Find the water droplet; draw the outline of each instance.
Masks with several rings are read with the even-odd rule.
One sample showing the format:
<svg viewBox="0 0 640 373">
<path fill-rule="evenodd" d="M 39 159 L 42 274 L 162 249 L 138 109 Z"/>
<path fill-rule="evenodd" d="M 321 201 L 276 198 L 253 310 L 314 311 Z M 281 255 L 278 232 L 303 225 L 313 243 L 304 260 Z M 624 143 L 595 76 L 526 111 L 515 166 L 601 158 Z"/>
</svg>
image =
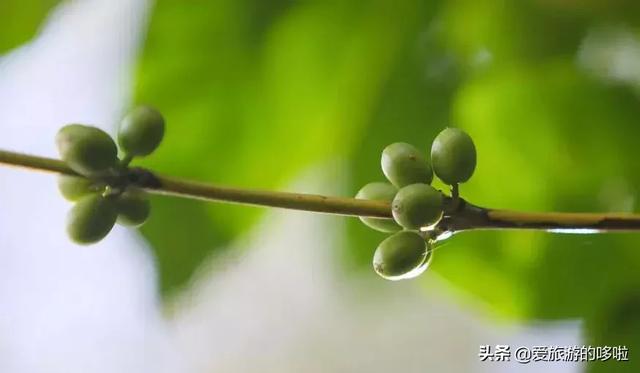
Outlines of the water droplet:
<svg viewBox="0 0 640 373">
<path fill-rule="evenodd" d="M 437 236 L 434 241 L 436 242 L 445 240 L 449 238 L 453 235 L 453 232 L 451 231 L 444 231 Z"/>
<path fill-rule="evenodd" d="M 385 279 L 392 281 L 406 280 L 415 278 L 422 274 L 429 267 L 432 257 L 433 249 L 431 245 L 427 243 L 426 247 L 427 249 L 423 261 L 417 267 L 412 270 L 401 275 L 395 276 L 391 276 L 385 275 L 376 270 L 379 275 Z"/>
<path fill-rule="evenodd" d="M 601 231 L 597 229 L 587 228 L 555 228 L 553 229 L 549 229 L 546 231 L 554 233 L 577 234 L 591 234 L 598 233 Z"/>
</svg>

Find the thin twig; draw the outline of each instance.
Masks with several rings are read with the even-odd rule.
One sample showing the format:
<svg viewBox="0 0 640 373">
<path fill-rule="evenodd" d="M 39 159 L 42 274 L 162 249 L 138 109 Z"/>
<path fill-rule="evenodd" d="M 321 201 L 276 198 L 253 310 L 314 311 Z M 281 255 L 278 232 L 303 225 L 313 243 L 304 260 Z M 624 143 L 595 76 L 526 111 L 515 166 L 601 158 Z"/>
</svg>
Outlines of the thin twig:
<svg viewBox="0 0 640 373">
<path fill-rule="evenodd" d="M 191 181 L 160 175 L 145 169 L 131 168 L 126 176 L 129 183 L 150 193 L 211 201 L 217 201 L 318 212 L 341 215 L 386 218 L 392 218 L 391 208 L 388 202 L 324 196 L 320 195 L 267 191 L 227 187 Z M 437 225 L 436 230 L 449 232 L 479 229 L 530 229 L 563 232 L 590 233 L 616 231 L 640 231 L 640 214 L 601 213 L 563 213 L 557 212 L 535 213 L 491 209 L 478 207 L 460 198 L 456 200 L 445 196 L 445 216 Z M 42 171 L 80 176 L 59 160 L 8 151 L 0 150 L 0 163 Z"/>
<path fill-rule="evenodd" d="M 160 175 L 144 169 L 132 168 L 129 178 L 134 185 L 151 193 L 157 194 L 212 201 L 220 201 L 253 205 L 293 209 L 342 215 L 391 218 L 391 211 L 389 202 L 353 199 L 306 194 L 268 191 L 234 188 L 196 182 Z M 0 163 L 42 171 L 80 176 L 59 160 L 37 156 L 0 150 Z"/>
<path fill-rule="evenodd" d="M 540 230 L 561 233 L 592 233 L 613 232 L 640 231 L 640 215 L 624 213 L 581 213 L 559 212 L 524 212 L 484 208 L 471 204 L 460 197 L 458 209 L 441 220 L 438 225 L 439 230 L 452 232 L 468 230 L 507 229 L 517 229 Z"/>
</svg>

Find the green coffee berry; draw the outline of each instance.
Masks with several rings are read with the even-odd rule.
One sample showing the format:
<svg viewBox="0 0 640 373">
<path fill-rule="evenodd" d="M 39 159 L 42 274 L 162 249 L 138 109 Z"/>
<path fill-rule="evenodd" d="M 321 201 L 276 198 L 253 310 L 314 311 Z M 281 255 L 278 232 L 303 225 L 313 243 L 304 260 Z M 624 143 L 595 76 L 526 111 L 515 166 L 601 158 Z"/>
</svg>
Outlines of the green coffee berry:
<svg viewBox="0 0 640 373">
<path fill-rule="evenodd" d="M 382 153 L 381 164 L 383 172 L 390 182 L 399 188 L 416 183 L 421 183 L 430 184 L 433 178 L 433 172 L 431 166 L 420 151 L 415 147 L 409 144 L 398 142 L 390 145 L 385 148 Z"/>
<path fill-rule="evenodd" d="M 472 175 L 476 166 L 476 149 L 472 139 L 466 132 L 456 128 L 447 128 L 440 132 L 433 142 L 431 150 L 431 158 L 434 171 L 437 176 L 444 182 L 450 185 L 467 181 Z"/>
<path fill-rule="evenodd" d="M 158 146 L 162 140 L 164 135 L 165 122 L 163 116 L 155 109 L 148 106 L 139 106 L 130 111 L 122 121 L 118 130 L 118 143 L 125 154 L 132 156 L 145 156 L 153 152 Z"/>
<path fill-rule="evenodd" d="M 98 192 L 99 188 L 93 181 L 83 177 L 64 175 L 58 175 L 58 186 L 60 191 L 64 198 L 70 201 L 76 201 L 85 196 L 92 193 Z"/>
<path fill-rule="evenodd" d="M 116 203 L 118 215 L 117 222 L 122 225 L 129 226 L 140 226 L 146 221 L 150 213 L 150 203 L 147 197 L 143 192 L 131 191 L 127 191 L 117 197 Z"/>
<path fill-rule="evenodd" d="M 97 242 L 104 238 L 111 230 L 115 223 L 117 216 L 116 206 L 112 197 L 104 197 L 98 194 L 92 194 L 82 198 L 73 206 L 68 215 L 67 220 L 67 232 L 71 240 L 79 244 L 89 244 Z"/>
<path fill-rule="evenodd" d="M 412 184 L 399 190 L 392 202 L 392 213 L 396 222 L 406 229 L 417 229 L 434 224 L 441 218 L 443 211 L 443 198 L 442 194 L 427 184 Z"/>
<path fill-rule="evenodd" d="M 377 200 L 391 202 L 395 196 L 398 189 L 389 183 L 383 182 L 371 182 L 360 189 L 356 196 L 356 199 Z M 402 228 L 392 219 L 388 219 L 364 217 L 360 217 L 360 220 L 366 225 L 373 229 L 383 232 L 396 232 Z"/>
<path fill-rule="evenodd" d="M 387 279 L 396 280 L 413 277 L 412 272 L 417 271 L 424 265 L 424 270 L 431 254 L 430 246 L 416 231 L 401 231 L 390 236 L 380 243 L 375 252 L 373 260 L 373 266 L 375 271 L 381 276 Z"/>
<path fill-rule="evenodd" d="M 56 143 L 61 157 L 71 169 L 83 175 L 93 175 L 101 173 L 114 166 L 117 161 L 117 148 L 114 142 L 108 134 L 98 128 L 77 124 L 63 126 L 56 135 Z"/>
</svg>

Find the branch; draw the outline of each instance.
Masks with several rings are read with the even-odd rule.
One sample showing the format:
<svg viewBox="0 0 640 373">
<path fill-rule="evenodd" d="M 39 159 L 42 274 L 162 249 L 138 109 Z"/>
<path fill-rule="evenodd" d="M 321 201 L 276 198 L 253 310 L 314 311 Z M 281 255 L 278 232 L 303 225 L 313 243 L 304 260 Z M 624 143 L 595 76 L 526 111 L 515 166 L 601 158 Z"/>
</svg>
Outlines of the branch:
<svg viewBox="0 0 640 373">
<path fill-rule="evenodd" d="M 438 230 L 454 232 L 466 230 L 487 229 L 519 229 L 542 230 L 559 233 L 596 233 L 611 232 L 640 231 L 640 215 L 623 213 L 578 213 L 556 212 L 524 212 L 484 208 L 472 204 L 460 198 L 461 203 L 456 210 L 449 213 L 438 223 Z"/>
<path fill-rule="evenodd" d="M 392 217 L 389 203 L 380 201 L 374 201 L 306 194 L 243 189 L 207 184 L 159 175 L 143 168 L 131 168 L 127 177 L 131 184 L 150 193 L 211 201 L 221 201 L 235 203 L 293 209 L 343 215 L 388 218 Z M 60 160 L 7 151 L 0 150 L 0 163 L 42 171 L 77 176 L 81 176 L 66 166 L 64 162 Z"/>
<path fill-rule="evenodd" d="M 390 204 L 386 202 L 324 196 L 320 195 L 268 191 L 234 188 L 196 182 L 160 175 L 142 168 L 130 168 L 126 177 L 129 183 L 150 193 L 211 201 L 217 201 L 318 212 L 350 216 L 359 216 L 385 218 L 392 218 Z M 591 233 L 614 231 L 640 231 L 640 214 L 600 213 L 531 213 L 483 208 L 472 204 L 461 198 L 456 202 L 451 198 L 445 196 L 445 217 L 433 228 L 442 232 L 453 232 L 478 229 L 532 229 L 558 232 Z M 68 167 L 60 160 L 0 150 L 0 163 L 42 171 L 80 176 Z"/>
</svg>

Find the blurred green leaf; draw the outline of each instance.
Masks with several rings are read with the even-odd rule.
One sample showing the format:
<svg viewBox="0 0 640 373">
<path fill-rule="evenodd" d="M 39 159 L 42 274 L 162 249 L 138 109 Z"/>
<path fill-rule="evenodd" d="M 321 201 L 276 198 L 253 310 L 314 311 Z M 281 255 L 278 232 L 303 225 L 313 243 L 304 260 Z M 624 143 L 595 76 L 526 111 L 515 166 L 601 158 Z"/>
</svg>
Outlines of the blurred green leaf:
<svg viewBox="0 0 640 373">
<path fill-rule="evenodd" d="M 265 6 L 262 1 L 220 1 L 191 4 L 161 0 L 156 4 L 143 57 L 138 72 L 138 100 L 158 106 L 167 117 L 168 127 L 166 140 L 158 152 L 144 164 L 162 172 L 203 180 L 255 188 L 278 188 L 303 169 L 315 164 L 346 157 L 354 146 L 360 144 L 366 121 L 375 105 L 380 89 L 416 16 L 416 1 L 314 2 L 295 3 L 275 2 L 273 6 Z M 190 204 L 180 200 L 163 199 L 154 205 L 154 217 L 142 230 L 157 252 L 162 289 L 166 291 L 182 285 L 206 256 L 252 225 L 259 210 L 242 207 L 207 204 Z"/>
<path fill-rule="evenodd" d="M 27 41 L 34 36 L 44 18 L 48 13 L 59 1 L 57 0 L 2 0 L 0 3 L 0 18 L 2 21 L 0 24 L 0 53 L 3 53 Z"/>
<path fill-rule="evenodd" d="M 418 43 L 408 47 L 384 91 L 385 100 L 380 102 L 359 150 L 353 156 L 353 191 L 368 181 L 383 179 L 379 166 L 380 150 L 393 141 L 410 141 L 428 151 L 431 141 L 439 130 L 448 125 L 460 126 L 471 134 L 478 147 L 478 166 L 475 176 L 460 189 L 464 197 L 483 206 L 534 211 L 638 211 L 637 196 L 640 186 L 640 165 L 636 160 L 640 110 L 633 88 L 605 84 L 581 70 L 575 59 L 581 40 L 591 26 L 601 24 L 594 9 L 592 14 L 567 6 L 560 14 L 552 15 L 558 4 L 534 3 L 489 6 L 463 1 L 446 3 L 415 38 L 428 46 L 429 53 L 422 53 Z M 466 232 L 455 236 L 437 247 L 431 268 L 442 276 L 459 297 L 482 301 L 493 313 L 510 319 L 529 320 L 585 319 L 587 331 L 600 346 L 604 343 L 601 335 L 614 311 L 607 307 L 614 295 L 640 286 L 640 257 L 637 234 L 579 235 L 504 231 L 500 232 Z M 364 267 L 368 276 L 375 277 L 370 264 L 376 245 L 385 237 L 352 220 L 346 225 L 349 243 L 344 254 L 352 268 Z M 605 11 L 611 21 L 628 19 L 615 3 Z M 613 333 L 606 338 L 609 344 L 625 342 Z M 635 311 L 622 317 L 640 317 Z M 638 365 L 630 362 L 631 371 Z"/>
<path fill-rule="evenodd" d="M 602 307 L 591 317 L 587 321 L 588 326 L 587 343 L 593 346 L 611 346 L 612 357 L 606 361 L 599 361 L 589 364 L 587 371 L 591 373 L 602 372 L 637 372 L 638 365 L 635 361 L 635 357 L 640 346 L 640 292 L 637 286 L 626 286 L 617 291 L 610 292 L 606 300 L 602 303 Z M 619 361 L 626 357 L 622 355 L 613 355 L 614 349 L 618 351 L 627 349 L 626 361 Z"/>
<path fill-rule="evenodd" d="M 571 62 L 554 61 L 532 68 L 499 69 L 472 80 L 460 91 L 455 108 L 457 121 L 474 136 L 479 148 L 479 166 L 473 180 L 461 190 L 470 201 L 493 207 L 543 211 L 602 211 L 628 209 L 635 207 L 619 201 L 634 195 L 640 184 L 637 162 L 627 154 L 634 154 L 633 145 L 619 134 L 637 131 L 635 123 L 640 111 L 629 92 L 603 87 L 579 72 Z M 448 270 L 442 272 L 444 276 L 467 287 L 478 286 L 475 272 L 451 270 L 463 258 L 483 257 L 491 263 L 486 270 L 500 269 L 494 283 L 486 283 L 474 293 L 489 301 L 495 297 L 494 290 L 502 282 L 518 289 L 520 303 L 517 308 L 507 299 L 499 308 L 520 317 L 547 318 L 571 318 L 588 316 L 595 311 L 607 292 L 629 280 L 640 267 L 640 260 L 634 247 L 635 235 L 583 236 L 517 232 L 483 233 L 483 239 L 478 239 L 479 232 L 460 235 L 453 249 L 446 249 L 435 266 L 445 265 Z M 495 235 L 498 245 L 487 245 L 487 235 Z M 611 193 L 608 188 L 623 188 Z"/>
<path fill-rule="evenodd" d="M 159 0 L 138 74 L 138 100 L 158 105 L 167 115 L 169 127 L 166 143 L 145 164 L 165 173 L 249 187 L 280 188 L 292 177 L 313 165 L 342 159 L 351 167 L 349 187 L 353 194 L 365 183 L 384 179 L 379 167 L 381 149 L 395 141 L 413 142 L 428 154 L 432 138 L 447 125 L 465 128 L 477 143 L 479 163 L 475 176 L 460 189 L 464 198 L 488 207 L 538 211 L 638 211 L 637 196 L 640 189 L 640 165 L 636 160 L 640 110 L 633 86 L 612 85 L 582 69 L 576 59 L 584 36 L 596 26 L 623 24 L 638 33 L 637 4 L 625 0 L 602 2 L 525 1 L 516 3 L 460 1 L 444 2 L 409 1 L 299 2 L 221 1 L 192 4 Z M 637 234 L 567 235 L 538 232 L 464 232 L 437 247 L 432 266 L 461 298 L 480 300 L 497 315 L 516 320 L 584 319 L 592 341 L 616 340 L 601 327 L 612 320 L 638 317 L 634 307 L 619 306 L 640 283 L 640 253 L 637 249 Z M 182 286 L 202 260 L 252 225 L 259 215 L 259 210 L 158 198 L 150 223 L 143 230 L 158 254 L 163 290 Z M 347 246 L 339 253 L 350 272 L 376 277 L 370 267 L 373 250 L 385 236 L 363 226 L 357 219 L 346 219 Z"/>
<path fill-rule="evenodd" d="M 351 184 L 350 189 L 354 195 L 364 185 L 369 182 L 386 180 L 380 168 L 381 151 L 391 143 L 400 141 L 414 144 L 428 156 L 431 141 L 439 131 L 449 123 L 449 105 L 461 74 L 457 61 L 446 50 L 439 39 L 439 30 L 431 23 L 440 6 L 439 2 L 421 3 L 415 12 L 419 15 L 410 23 L 406 21 L 410 31 L 399 46 L 398 57 L 390 72 L 389 77 L 381 89 L 380 97 L 373 112 L 367 122 L 367 129 L 362 135 L 350 155 Z M 347 245 L 339 252 L 348 271 L 363 272 L 375 278 L 375 274 L 371 269 L 371 261 L 376 247 L 387 235 L 374 232 L 355 219 L 348 219 L 346 227 Z"/>
</svg>

